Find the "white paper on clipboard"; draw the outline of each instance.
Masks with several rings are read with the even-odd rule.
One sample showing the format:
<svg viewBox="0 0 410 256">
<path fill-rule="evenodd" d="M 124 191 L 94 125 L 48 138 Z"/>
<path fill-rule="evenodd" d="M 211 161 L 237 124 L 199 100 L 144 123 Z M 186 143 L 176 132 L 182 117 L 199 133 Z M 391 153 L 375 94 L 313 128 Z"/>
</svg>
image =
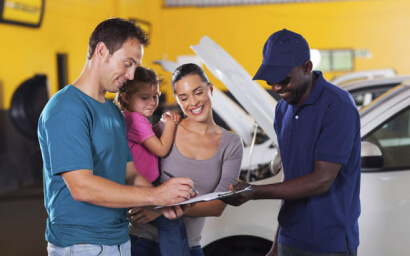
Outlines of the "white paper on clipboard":
<svg viewBox="0 0 410 256">
<path fill-rule="evenodd" d="M 199 196 L 192 198 L 183 202 L 172 205 L 169 206 L 171 206 L 182 205 L 187 204 L 200 202 L 209 201 L 220 199 L 231 196 L 237 194 L 252 190 L 251 186 L 249 186 L 245 188 L 244 189 L 233 192 L 232 191 L 220 192 L 214 192 Z M 156 209 L 161 208 L 165 206 L 158 206 L 154 208 Z"/>
</svg>

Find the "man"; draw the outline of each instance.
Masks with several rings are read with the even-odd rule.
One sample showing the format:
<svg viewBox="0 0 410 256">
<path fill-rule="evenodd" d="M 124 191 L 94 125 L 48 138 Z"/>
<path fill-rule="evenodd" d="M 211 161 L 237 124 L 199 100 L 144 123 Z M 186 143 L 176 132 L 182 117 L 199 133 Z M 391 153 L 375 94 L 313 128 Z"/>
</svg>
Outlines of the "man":
<svg viewBox="0 0 410 256">
<path fill-rule="evenodd" d="M 312 72 L 312 65 L 308 43 L 302 36 L 289 30 L 284 29 L 271 35 L 265 44 L 263 51 L 263 61 L 253 80 L 265 80 L 282 99 L 276 106 L 274 125 L 277 135 L 284 173 L 284 181 L 280 183 L 256 186 L 252 185 L 253 190 L 223 200 L 228 204 L 239 205 L 251 199 L 284 199 L 278 216 L 279 226 L 278 233 L 269 255 L 328 255 L 356 255 L 359 243 L 358 220 L 360 213 L 359 191 L 360 187 L 360 116 L 351 96 L 345 91 L 326 81 L 321 72 L 316 71 Z M 238 190 L 249 185 L 241 182 L 229 189 Z"/>
<path fill-rule="evenodd" d="M 115 92 L 128 80 L 133 79 L 135 69 L 141 62 L 143 55 L 143 46 L 147 45 L 148 39 L 144 31 L 133 23 L 122 19 L 117 18 L 104 21 L 96 27 L 89 40 L 88 55 L 83 71 L 76 81 L 62 89 L 52 97 L 44 109 L 39 119 L 38 134 L 44 165 L 44 188 L 45 206 L 49 216 L 47 220 L 46 239 L 49 243 L 48 248 L 50 255 L 102 255 L 130 255 L 130 248 L 125 207 L 133 207 L 153 205 L 169 205 L 183 201 L 194 195 L 192 191 L 193 182 L 186 178 L 175 178 L 154 189 L 135 169 L 127 143 L 125 123 L 122 114 L 116 106 L 105 98 L 106 91 Z M 180 207 L 171 208 L 167 207 L 162 212 L 167 218 L 176 218 L 184 213 Z"/>
</svg>

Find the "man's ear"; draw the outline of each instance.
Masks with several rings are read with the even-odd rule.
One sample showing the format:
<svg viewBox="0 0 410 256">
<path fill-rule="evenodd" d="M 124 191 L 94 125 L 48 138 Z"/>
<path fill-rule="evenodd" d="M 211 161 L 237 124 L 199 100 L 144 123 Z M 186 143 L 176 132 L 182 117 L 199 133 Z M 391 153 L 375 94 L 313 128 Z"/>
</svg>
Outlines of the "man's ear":
<svg viewBox="0 0 410 256">
<path fill-rule="evenodd" d="M 104 59 L 109 55 L 109 51 L 107 47 L 104 42 L 99 42 L 96 46 L 94 54 L 95 54 L 98 59 Z"/>
<path fill-rule="evenodd" d="M 313 64 L 311 60 L 306 61 L 302 66 L 302 69 L 305 74 L 309 74 L 311 73 L 313 68 Z"/>
<path fill-rule="evenodd" d="M 127 104 L 129 104 L 129 99 L 128 95 L 124 92 L 123 91 L 120 95 L 121 99 Z"/>
</svg>

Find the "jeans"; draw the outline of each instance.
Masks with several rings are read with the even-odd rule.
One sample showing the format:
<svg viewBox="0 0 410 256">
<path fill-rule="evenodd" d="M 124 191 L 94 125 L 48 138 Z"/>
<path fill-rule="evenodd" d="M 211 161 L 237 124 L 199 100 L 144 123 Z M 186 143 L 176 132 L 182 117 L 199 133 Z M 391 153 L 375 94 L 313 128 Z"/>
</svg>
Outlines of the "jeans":
<svg viewBox="0 0 410 256">
<path fill-rule="evenodd" d="M 161 255 L 158 243 L 145 238 L 130 235 L 131 241 L 131 255 L 134 256 L 161 256 Z M 194 246 L 190 248 L 190 255 L 193 256 L 204 256 L 204 254 L 200 245 L 196 246 Z"/>
<path fill-rule="evenodd" d="M 161 216 L 155 220 L 156 225 L 158 228 L 158 240 L 161 256 L 190 256 L 190 250 L 185 226 L 184 222 L 180 218 L 173 220 L 168 219 L 163 216 Z"/>
<path fill-rule="evenodd" d="M 131 256 L 130 245 L 130 240 L 125 243 L 120 245 L 102 245 L 84 244 L 80 244 L 74 245 L 67 247 L 59 247 L 52 244 L 48 243 L 47 251 L 49 256 Z"/>
<path fill-rule="evenodd" d="M 297 248 L 282 244 L 283 243 L 278 243 L 278 256 L 357 256 L 357 252 L 353 253 L 352 254 L 347 251 L 348 252 L 328 253 L 317 253 L 305 251 L 302 250 Z"/>
<path fill-rule="evenodd" d="M 131 255 L 134 256 L 161 256 L 161 255 L 158 243 L 154 241 L 144 238 L 131 235 L 130 234 L 131 246 Z"/>
</svg>

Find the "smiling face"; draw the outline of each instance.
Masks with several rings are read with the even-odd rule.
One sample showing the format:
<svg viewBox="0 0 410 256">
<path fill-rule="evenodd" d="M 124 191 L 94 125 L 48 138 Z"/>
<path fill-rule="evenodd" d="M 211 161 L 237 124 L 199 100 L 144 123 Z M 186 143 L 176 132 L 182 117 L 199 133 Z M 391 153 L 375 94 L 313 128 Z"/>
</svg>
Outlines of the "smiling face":
<svg viewBox="0 0 410 256">
<path fill-rule="evenodd" d="M 187 75 L 183 77 L 175 83 L 175 96 L 178 103 L 185 115 L 189 118 L 196 121 L 201 122 L 207 121 L 210 117 L 212 120 L 212 100 L 211 100 L 213 88 L 213 84 L 211 83 L 204 82 L 199 75 L 193 74 L 195 75 Z"/>
<path fill-rule="evenodd" d="M 313 82 L 312 84 L 311 62 L 307 61 L 301 66 L 297 66 L 292 69 L 288 76 L 284 78 L 281 82 L 277 83 L 267 81 L 267 84 L 272 87 L 272 90 L 279 94 L 280 97 L 288 103 L 295 105 L 299 105 L 303 104 L 308 97 L 312 88 Z"/>
<path fill-rule="evenodd" d="M 124 85 L 127 80 L 132 80 L 134 77 L 135 68 L 141 64 L 141 60 L 143 56 L 143 46 L 138 39 L 134 38 L 130 38 L 124 42 L 121 48 L 116 51 L 111 55 L 106 47 L 104 52 L 102 52 L 102 69 L 100 81 L 102 91 L 108 91 L 113 93 L 117 92 L 120 87 Z M 100 47 L 104 50 L 104 45 Z M 100 49 L 98 45 L 96 51 Z"/>
<path fill-rule="evenodd" d="M 158 84 L 143 84 L 139 82 L 141 84 L 137 85 L 139 87 L 138 91 L 134 93 L 130 96 L 128 96 L 123 92 L 121 96 L 127 104 L 126 110 L 133 112 L 137 112 L 147 117 L 151 116 L 158 106 L 160 93 Z"/>
</svg>

